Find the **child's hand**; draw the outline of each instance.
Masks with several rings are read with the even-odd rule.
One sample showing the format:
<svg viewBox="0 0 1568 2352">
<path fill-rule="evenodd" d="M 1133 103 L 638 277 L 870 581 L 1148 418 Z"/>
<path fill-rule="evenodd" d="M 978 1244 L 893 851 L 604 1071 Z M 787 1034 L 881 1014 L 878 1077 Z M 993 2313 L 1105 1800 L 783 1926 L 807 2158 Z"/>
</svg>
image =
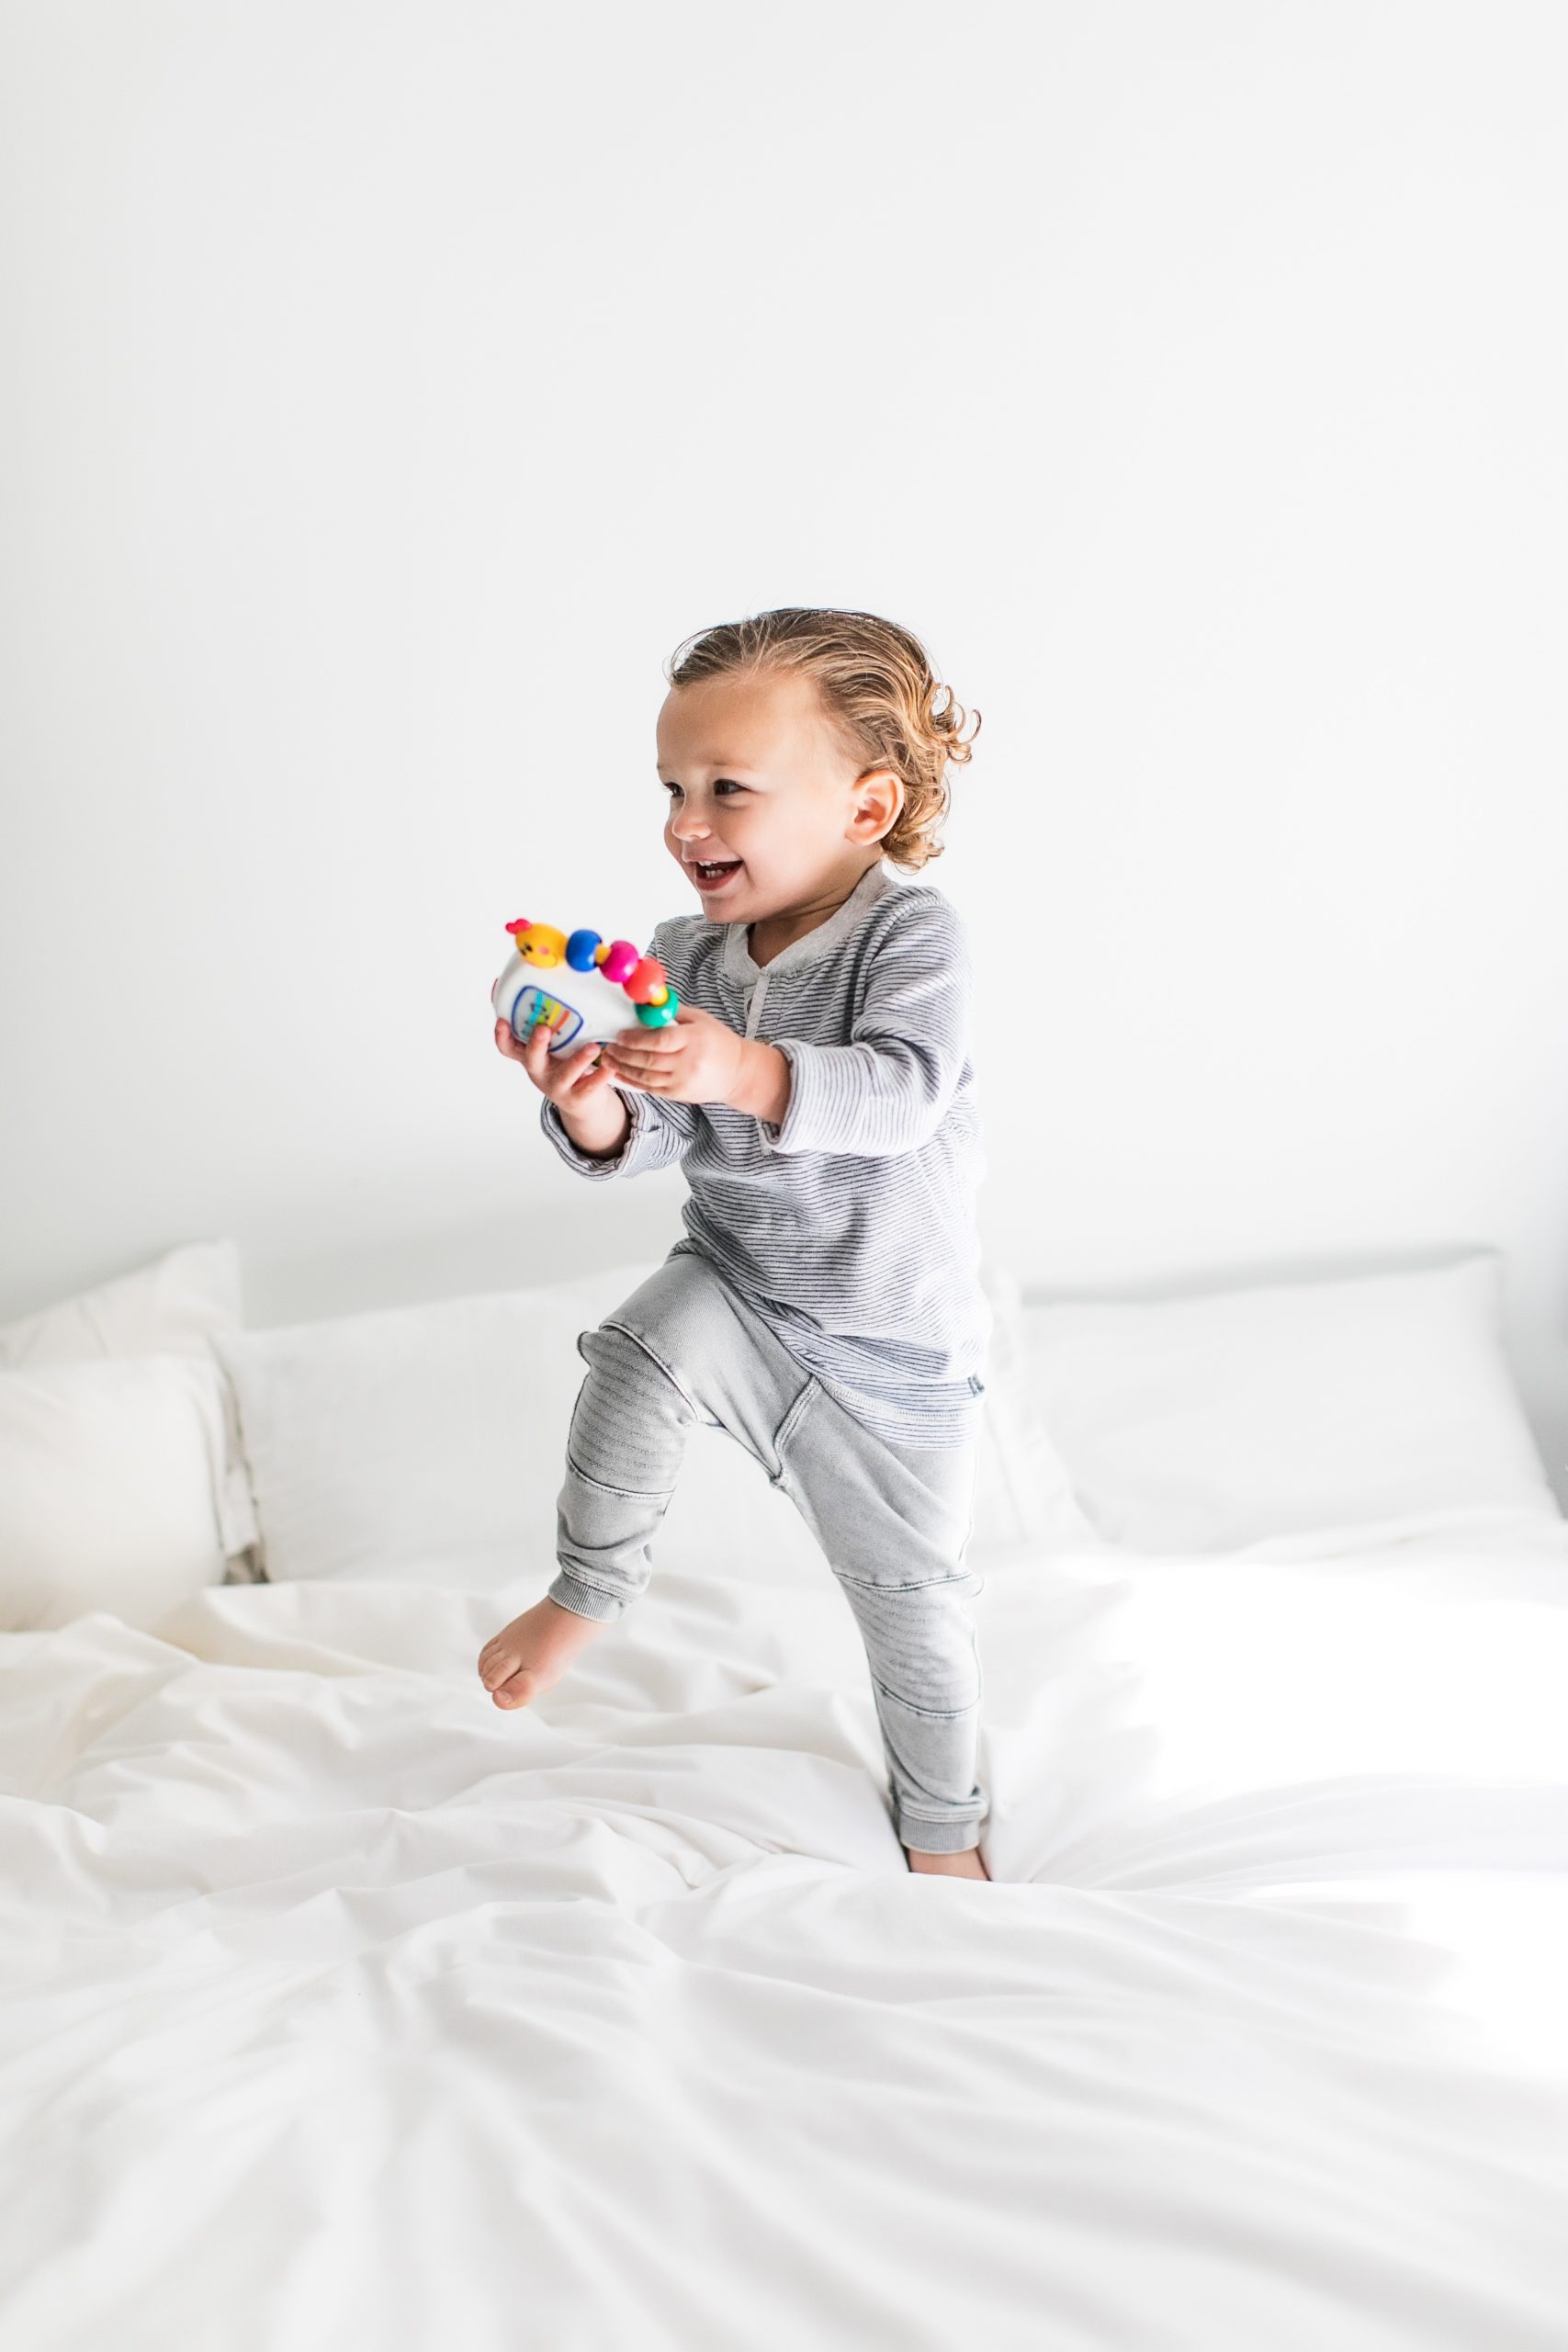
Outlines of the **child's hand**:
<svg viewBox="0 0 1568 2352">
<path fill-rule="evenodd" d="M 674 1023 L 656 1028 L 639 1025 L 620 1034 L 604 1048 L 604 1058 L 612 1074 L 624 1084 L 671 1101 L 697 1103 L 727 1102 L 739 1086 L 746 1064 L 747 1042 L 725 1023 L 700 1008 L 683 1003 L 678 1007 Z"/>
<path fill-rule="evenodd" d="M 556 1056 L 548 1052 L 549 1025 L 541 1019 L 532 1028 L 526 1044 L 519 1044 L 507 1019 L 497 1018 L 494 1039 L 502 1055 L 521 1064 L 537 1089 L 565 1112 L 604 1098 L 610 1077 L 601 1059 L 601 1046 L 594 1040 L 571 1053 Z"/>
</svg>

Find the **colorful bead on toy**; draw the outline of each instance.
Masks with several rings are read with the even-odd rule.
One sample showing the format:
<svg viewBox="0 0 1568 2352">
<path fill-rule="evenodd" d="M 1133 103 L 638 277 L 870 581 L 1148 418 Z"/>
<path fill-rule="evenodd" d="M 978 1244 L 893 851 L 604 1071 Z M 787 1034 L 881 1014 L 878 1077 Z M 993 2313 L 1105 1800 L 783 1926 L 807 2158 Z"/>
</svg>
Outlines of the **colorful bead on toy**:
<svg viewBox="0 0 1568 2352">
<path fill-rule="evenodd" d="M 578 929 L 569 935 L 549 925 L 521 917 L 504 926 L 513 943 L 513 957 L 491 989 L 492 1006 L 499 1016 L 507 1018 L 514 1035 L 524 1043 L 541 1019 L 551 1026 L 550 1052 L 554 1055 L 592 1040 L 608 1042 L 625 1027 L 627 1003 L 640 1024 L 657 1028 L 674 1023 L 680 1002 L 661 963 L 622 938 L 606 943 L 592 930 Z M 563 968 L 581 978 L 562 982 L 565 995 L 549 994 L 532 981 L 532 973 Z"/>
</svg>

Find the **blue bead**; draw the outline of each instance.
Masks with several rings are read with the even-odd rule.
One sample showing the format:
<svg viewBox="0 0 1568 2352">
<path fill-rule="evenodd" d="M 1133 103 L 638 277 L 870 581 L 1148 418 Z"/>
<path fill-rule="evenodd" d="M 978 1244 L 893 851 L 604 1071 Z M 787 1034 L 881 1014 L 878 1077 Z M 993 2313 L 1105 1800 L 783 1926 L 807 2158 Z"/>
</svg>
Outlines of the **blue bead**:
<svg viewBox="0 0 1568 2352">
<path fill-rule="evenodd" d="M 570 934 L 565 950 L 567 963 L 574 970 L 588 973 L 596 969 L 595 952 L 600 944 L 600 935 L 589 929 L 580 929 Z"/>
</svg>

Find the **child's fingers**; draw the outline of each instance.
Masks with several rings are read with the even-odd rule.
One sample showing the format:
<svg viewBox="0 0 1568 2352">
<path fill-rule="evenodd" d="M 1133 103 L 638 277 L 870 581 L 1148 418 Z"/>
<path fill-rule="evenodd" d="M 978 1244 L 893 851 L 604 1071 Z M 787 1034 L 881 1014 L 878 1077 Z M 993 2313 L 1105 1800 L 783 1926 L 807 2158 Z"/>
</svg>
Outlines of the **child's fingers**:
<svg viewBox="0 0 1568 2352">
<path fill-rule="evenodd" d="M 597 1042 L 591 1042 L 570 1056 L 563 1057 L 562 1071 L 565 1091 L 581 1091 L 605 1074 L 602 1067 L 597 1066 L 601 1049 Z"/>
<path fill-rule="evenodd" d="M 550 1024 L 541 1017 L 530 1028 L 524 1049 L 529 1069 L 534 1076 L 541 1078 L 552 1065 L 550 1054 Z"/>
<path fill-rule="evenodd" d="M 550 1052 L 551 1023 L 542 1018 L 534 1022 L 525 1041 L 519 1041 L 506 1018 L 498 1018 L 495 1032 L 498 1047 L 509 1057 L 521 1062 L 538 1089 L 556 1101 L 592 1091 L 602 1091 L 610 1076 L 602 1060 L 603 1048 L 600 1041 L 591 1040 L 570 1054 L 555 1055 Z"/>
<path fill-rule="evenodd" d="M 541 1069 L 540 1054 L 543 1049 L 536 1047 L 535 1039 L 538 1032 L 531 1033 L 527 1038 L 519 1039 L 508 1024 L 502 1042 L 502 1049 L 511 1058 L 520 1061 L 532 1076 L 538 1077 Z"/>
<path fill-rule="evenodd" d="M 570 1052 L 554 1056 L 549 1049 L 547 1030 L 542 1023 L 529 1042 L 536 1058 L 530 1066 L 541 1087 L 558 1102 L 582 1093 L 603 1080 L 603 1072 L 596 1066 L 602 1048 L 597 1041 L 591 1040 Z"/>
<path fill-rule="evenodd" d="M 613 1068 L 642 1084 L 663 1074 L 669 1068 L 669 1057 L 656 1047 L 624 1047 L 617 1046 L 608 1050 Z"/>
<path fill-rule="evenodd" d="M 509 1020 L 498 1017 L 495 1033 L 498 1048 L 508 1057 L 520 1062 L 536 1080 L 543 1077 L 547 1049 L 547 1029 L 542 1022 L 536 1023 L 525 1039 L 519 1039 Z"/>
</svg>

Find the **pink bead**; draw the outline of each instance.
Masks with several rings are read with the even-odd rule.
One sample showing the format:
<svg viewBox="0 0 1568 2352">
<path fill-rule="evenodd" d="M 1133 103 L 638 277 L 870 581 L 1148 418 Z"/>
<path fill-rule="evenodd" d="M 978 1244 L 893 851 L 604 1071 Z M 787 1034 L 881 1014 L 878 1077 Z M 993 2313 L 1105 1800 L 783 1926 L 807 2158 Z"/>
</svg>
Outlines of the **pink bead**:
<svg viewBox="0 0 1568 2352">
<path fill-rule="evenodd" d="M 640 950 L 622 938 L 612 942 L 600 967 L 604 978 L 614 983 L 623 982 L 635 969 L 642 959 Z"/>
</svg>

